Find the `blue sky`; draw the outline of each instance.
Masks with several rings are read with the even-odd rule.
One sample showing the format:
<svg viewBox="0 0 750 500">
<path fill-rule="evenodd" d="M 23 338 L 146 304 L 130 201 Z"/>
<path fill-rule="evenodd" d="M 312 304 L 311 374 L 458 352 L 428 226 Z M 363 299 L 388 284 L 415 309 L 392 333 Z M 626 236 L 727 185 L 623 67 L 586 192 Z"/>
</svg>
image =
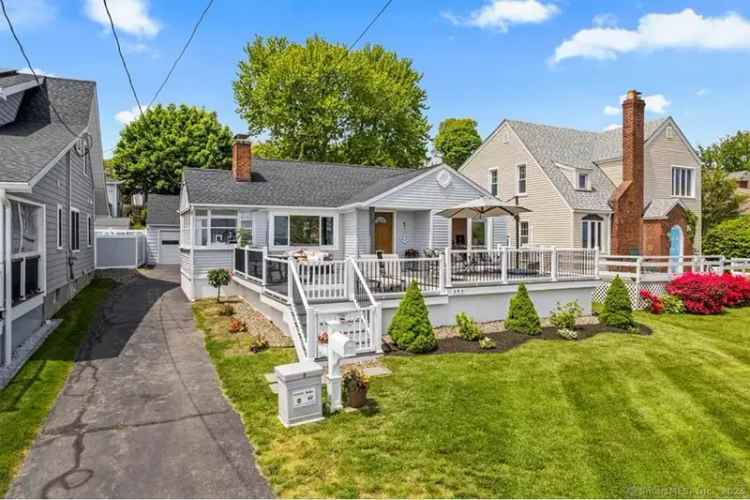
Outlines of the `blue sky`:
<svg viewBox="0 0 750 500">
<path fill-rule="evenodd" d="M 422 83 L 428 94 L 428 117 L 434 127 L 445 117 L 471 117 L 477 120 L 483 138 L 505 117 L 593 130 L 619 124 L 619 98 L 630 88 L 641 90 L 648 98 L 648 118 L 673 115 L 694 145 L 710 143 L 727 134 L 747 128 L 750 103 L 750 3 L 745 0 L 677 1 L 512 0 L 395 0 L 360 43 L 378 43 L 410 59 L 423 76 Z M 316 0 L 276 0 L 272 2 L 216 0 L 192 45 L 158 101 L 200 105 L 215 112 L 236 133 L 247 128 L 236 114 L 231 85 L 244 44 L 257 34 L 285 36 L 298 42 L 315 33 L 333 42 L 351 43 L 385 0 L 332 1 Z M 54 75 L 97 80 L 104 147 L 111 148 L 135 104 L 115 51 L 113 39 L 102 21 L 101 0 L 5 0 L 34 66 Z M 109 0 L 141 101 L 149 101 L 206 3 L 202 0 Z M 0 67 L 26 67 L 4 24 L 0 26 Z"/>
</svg>

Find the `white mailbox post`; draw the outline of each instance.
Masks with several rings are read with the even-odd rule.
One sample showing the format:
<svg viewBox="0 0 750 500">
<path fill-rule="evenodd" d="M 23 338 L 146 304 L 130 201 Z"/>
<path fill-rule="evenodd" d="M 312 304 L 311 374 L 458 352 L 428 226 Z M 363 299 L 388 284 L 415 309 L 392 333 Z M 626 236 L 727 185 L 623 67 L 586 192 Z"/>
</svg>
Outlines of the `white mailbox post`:
<svg viewBox="0 0 750 500">
<path fill-rule="evenodd" d="M 323 368 L 318 364 L 310 360 L 301 362 L 276 366 L 274 370 L 278 386 L 278 415 L 279 419 L 285 427 L 289 427 L 301 424 L 319 421 L 323 419 L 322 408 L 322 376 Z"/>
<path fill-rule="evenodd" d="M 329 336 L 328 347 L 328 379 L 327 390 L 329 398 L 331 413 L 342 409 L 341 378 L 340 360 L 344 358 L 356 356 L 356 343 L 340 332 L 336 332 Z"/>
</svg>

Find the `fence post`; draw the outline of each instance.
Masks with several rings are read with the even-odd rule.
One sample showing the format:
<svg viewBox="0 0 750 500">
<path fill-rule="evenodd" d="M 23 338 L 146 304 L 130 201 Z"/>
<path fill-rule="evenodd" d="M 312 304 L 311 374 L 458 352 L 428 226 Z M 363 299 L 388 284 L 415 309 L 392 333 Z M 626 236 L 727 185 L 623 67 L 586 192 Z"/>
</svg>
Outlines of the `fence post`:
<svg viewBox="0 0 750 500">
<path fill-rule="evenodd" d="M 444 258 L 445 272 L 445 287 L 452 287 L 452 282 L 451 259 L 451 251 L 450 247 L 446 247 Z"/>
<path fill-rule="evenodd" d="M 373 343 L 376 353 L 383 353 L 382 344 L 382 303 L 378 302 L 375 307 L 374 312 L 373 310 L 374 316 L 372 319 L 371 324 L 373 339 L 372 338 Z"/>
<path fill-rule="evenodd" d="M 721 255 L 719 259 L 719 275 L 723 275 L 725 270 L 725 256 L 723 255 Z"/>
<path fill-rule="evenodd" d="M 306 338 L 307 346 L 307 358 L 310 360 L 315 360 L 317 356 L 318 327 L 319 329 L 317 312 L 314 308 L 310 307 L 306 309 L 307 323 L 307 340 Z"/>
<path fill-rule="evenodd" d="M 292 303 L 292 291 L 294 286 L 293 271 L 292 266 L 295 265 L 293 257 L 288 257 L 287 266 L 288 266 L 287 271 L 287 297 L 290 303 Z M 304 294 L 305 292 L 304 290 L 300 290 L 300 293 Z M 296 271 L 296 267 L 294 270 Z"/>
<path fill-rule="evenodd" d="M 446 278 L 445 268 L 444 264 L 445 260 L 439 258 L 437 262 L 438 267 L 439 289 L 441 295 L 446 293 L 445 287 L 446 288 L 445 280 Z"/>
<path fill-rule="evenodd" d="M 244 277 L 247 278 L 249 277 L 249 253 L 248 248 L 246 245 L 243 249 L 244 261 Z"/>
<path fill-rule="evenodd" d="M 550 272 L 552 281 L 558 281 L 558 252 L 557 247 L 552 246 L 551 249 L 551 267 Z"/>
<path fill-rule="evenodd" d="M 594 263 L 594 275 L 595 279 L 600 279 L 600 265 L 599 261 L 600 257 L 600 252 L 599 247 L 595 248 Z"/>
</svg>

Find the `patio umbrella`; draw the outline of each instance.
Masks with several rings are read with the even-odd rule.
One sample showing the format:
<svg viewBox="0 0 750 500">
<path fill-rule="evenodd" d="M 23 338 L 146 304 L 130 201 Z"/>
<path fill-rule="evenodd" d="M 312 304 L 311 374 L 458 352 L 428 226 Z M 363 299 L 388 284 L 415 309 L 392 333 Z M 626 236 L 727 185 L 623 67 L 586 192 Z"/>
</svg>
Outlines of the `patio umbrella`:
<svg viewBox="0 0 750 500">
<path fill-rule="evenodd" d="M 454 207 L 442 210 L 437 214 L 447 218 L 461 218 L 482 219 L 490 217 L 509 216 L 517 217 L 519 213 L 530 212 L 530 210 L 518 205 L 503 205 L 498 199 L 489 197 L 483 197 L 467 202 Z"/>
</svg>

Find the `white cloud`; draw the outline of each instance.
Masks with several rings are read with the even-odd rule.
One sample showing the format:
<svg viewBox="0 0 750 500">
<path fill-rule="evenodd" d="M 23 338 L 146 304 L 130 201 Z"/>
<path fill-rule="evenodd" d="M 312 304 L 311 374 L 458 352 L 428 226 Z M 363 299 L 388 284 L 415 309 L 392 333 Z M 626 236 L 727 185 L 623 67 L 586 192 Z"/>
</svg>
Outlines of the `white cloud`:
<svg viewBox="0 0 750 500">
<path fill-rule="evenodd" d="M 45 71 L 39 68 L 33 68 L 33 72 L 38 76 L 45 76 L 54 77 L 57 75 L 56 74 L 48 72 Z M 29 74 L 33 74 L 31 70 L 28 66 L 18 70 L 19 73 Z"/>
<path fill-rule="evenodd" d="M 619 124 L 608 124 L 604 129 L 604 131 L 608 131 L 615 130 L 621 128 L 621 125 Z"/>
<path fill-rule="evenodd" d="M 7 0 L 5 1 L 8 14 L 15 28 L 33 27 L 47 24 L 54 19 L 57 10 L 46 0 Z M 8 27 L 5 19 L 0 18 L 0 31 L 6 31 Z"/>
<path fill-rule="evenodd" d="M 612 27 L 616 26 L 618 21 L 617 17 L 613 14 L 609 13 L 602 13 L 604 14 L 599 14 L 594 17 L 592 21 L 594 26 L 601 27 Z"/>
<path fill-rule="evenodd" d="M 642 97 L 646 104 L 646 111 L 659 114 L 662 114 L 666 112 L 671 103 L 663 94 L 653 94 L 655 95 L 642 96 Z M 621 107 L 609 105 L 606 105 L 603 110 L 604 115 L 615 116 L 621 114 Z M 625 100 L 626 96 L 624 95 L 620 97 L 620 105 Z"/>
<path fill-rule="evenodd" d="M 702 88 L 697 91 L 696 90 L 696 95 L 700 97 L 706 96 L 707 95 L 711 93 L 711 90 L 707 88 Z"/>
<path fill-rule="evenodd" d="M 129 34 L 141 37 L 152 37 L 158 34 L 161 28 L 161 24 L 151 17 L 149 12 L 150 4 L 149 0 L 109 0 L 108 5 L 114 23 L 117 29 Z M 102 25 L 106 30 L 110 29 L 109 19 L 102 0 L 86 0 L 85 13 L 90 19 Z"/>
<path fill-rule="evenodd" d="M 543 3 L 538 0 L 492 0 L 479 9 L 471 12 L 468 17 L 456 16 L 448 12 L 442 13 L 442 16 L 454 24 L 473 27 L 495 29 L 506 32 L 511 24 L 543 23 L 561 11 L 557 6 L 551 3 Z"/>
<path fill-rule="evenodd" d="M 618 115 L 621 113 L 621 109 L 615 106 L 610 105 L 606 105 L 603 111 L 605 115 L 612 116 Z"/>
<path fill-rule="evenodd" d="M 630 30 L 621 28 L 601 26 L 580 30 L 557 47 L 550 62 L 557 63 L 565 59 L 579 57 L 603 60 L 614 59 L 621 54 L 638 50 L 651 50 L 675 48 L 691 48 L 707 50 L 750 50 L 750 22 L 738 14 L 732 12 L 720 17 L 705 17 L 688 8 L 680 12 L 669 14 L 648 14 L 640 18 L 637 30 Z"/>
<path fill-rule="evenodd" d="M 125 125 L 130 123 L 140 116 L 140 111 L 137 106 L 133 106 L 132 108 L 118 112 L 115 116 L 116 120 Z M 149 108 L 144 105 L 143 110 L 145 111 Z"/>
</svg>

